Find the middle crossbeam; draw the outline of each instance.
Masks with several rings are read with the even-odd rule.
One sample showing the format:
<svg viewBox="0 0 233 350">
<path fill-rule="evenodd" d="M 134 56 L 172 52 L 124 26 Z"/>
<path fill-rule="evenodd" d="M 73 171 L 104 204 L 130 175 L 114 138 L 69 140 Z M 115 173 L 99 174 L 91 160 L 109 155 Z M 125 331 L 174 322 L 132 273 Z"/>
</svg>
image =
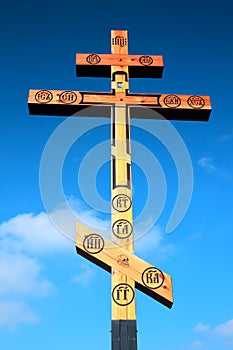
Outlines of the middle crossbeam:
<svg viewBox="0 0 233 350">
<path fill-rule="evenodd" d="M 46 115 L 69 116 L 74 115 L 88 107 L 100 107 L 100 112 L 96 116 L 111 117 L 111 106 L 118 104 L 126 104 L 131 106 L 131 118 L 152 119 L 159 118 L 153 111 L 158 113 L 164 118 L 169 120 L 204 121 L 208 121 L 211 111 L 211 104 L 209 96 L 186 95 L 162 94 L 136 94 L 127 92 L 116 92 L 117 87 L 111 92 L 89 92 L 65 90 L 37 90 L 31 89 L 29 92 L 28 106 L 31 115 Z M 152 110 L 138 113 L 136 106 Z"/>
</svg>

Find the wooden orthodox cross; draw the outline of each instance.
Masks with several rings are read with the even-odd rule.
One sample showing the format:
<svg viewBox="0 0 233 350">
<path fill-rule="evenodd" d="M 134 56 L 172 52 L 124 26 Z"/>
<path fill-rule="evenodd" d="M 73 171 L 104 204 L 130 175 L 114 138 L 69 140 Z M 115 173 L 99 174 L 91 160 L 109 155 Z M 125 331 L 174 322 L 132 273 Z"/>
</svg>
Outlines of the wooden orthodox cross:
<svg viewBox="0 0 233 350">
<path fill-rule="evenodd" d="M 30 115 L 47 115 L 70 116 L 87 107 L 108 105 L 111 112 L 111 150 L 112 224 L 112 237 L 111 241 L 88 228 L 78 223 L 76 229 L 76 248 L 78 253 L 108 271 L 112 273 L 112 350 L 137 350 L 137 337 L 135 303 L 135 287 L 171 309 L 173 301 L 171 277 L 169 275 L 134 255 L 134 244 L 132 202 L 131 160 L 130 137 L 130 117 L 140 117 L 135 106 L 142 106 L 155 111 L 167 119 L 208 121 L 211 110 L 210 98 L 206 96 L 163 94 L 133 94 L 129 92 L 129 77 L 138 78 L 162 78 L 163 66 L 163 56 L 133 55 L 128 55 L 128 40 L 127 31 L 119 30 L 112 30 L 111 35 L 111 54 L 77 54 L 76 59 L 77 75 L 87 77 L 111 77 L 111 92 L 106 93 L 73 91 L 67 90 L 30 90 L 28 102 Z M 148 118 L 153 118 L 155 114 L 149 114 Z"/>
</svg>

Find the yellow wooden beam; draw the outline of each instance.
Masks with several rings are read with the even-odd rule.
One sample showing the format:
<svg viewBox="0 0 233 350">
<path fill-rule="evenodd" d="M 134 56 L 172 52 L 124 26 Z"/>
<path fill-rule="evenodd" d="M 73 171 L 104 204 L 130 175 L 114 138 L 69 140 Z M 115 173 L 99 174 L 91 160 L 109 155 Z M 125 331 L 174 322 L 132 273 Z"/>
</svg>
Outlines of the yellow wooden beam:
<svg viewBox="0 0 233 350">
<path fill-rule="evenodd" d="M 77 53 L 76 56 L 76 70 L 77 76 L 82 77 L 111 77 L 111 66 L 119 66 L 119 70 L 121 66 L 128 66 L 130 78 L 161 78 L 162 76 L 164 65 L 162 56 L 148 55 L 139 55 L 117 54 L 87 54 Z"/>
<path fill-rule="evenodd" d="M 30 89 L 29 93 L 28 102 L 29 112 L 32 114 L 67 116 L 72 115 L 79 111 L 88 107 L 94 106 L 115 105 L 113 104 L 144 107 L 149 108 L 159 113 L 165 118 L 169 120 L 189 120 L 208 121 L 211 110 L 210 96 L 204 96 L 165 94 L 132 94 L 127 92 L 128 86 L 128 82 L 124 79 L 123 75 L 119 75 L 112 83 L 113 92 L 94 93 L 72 90 L 48 90 Z M 131 109 L 131 118 L 138 118 L 147 119 L 148 113 L 137 113 Z M 108 112 L 104 117 L 110 117 L 110 106 Z M 117 83 L 123 83 L 118 86 Z M 153 118 L 153 113 L 150 117 Z"/>
<path fill-rule="evenodd" d="M 171 308 L 173 304 L 172 285 L 171 276 L 156 267 L 134 255 L 134 254 L 124 249 L 125 247 L 116 244 L 102 236 L 83 226 L 81 224 L 77 224 L 76 229 L 76 245 L 77 253 L 83 256 L 87 259 L 93 262 L 107 271 L 111 273 L 111 267 L 118 271 L 122 274 L 127 276 L 136 282 L 136 287 L 143 292 L 164 305 Z M 122 297 L 122 304 L 117 307 L 125 306 L 124 303 L 132 302 L 131 298 L 133 294 L 129 288 L 125 299 L 122 291 L 117 293 L 118 288 L 112 294 L 112 298 L 118 297 L 120 298 L 119 305 Z"/>
<path fill-rule="evenodd" d="M 164 65 L 163 61 L 163 57 L 159 55 L 150 55 L 152 56 L 144 55 L 140 55 L 118 54 L 85 54 L 78 53 L 76 56 L 76 65 L 97 65 L 102 66 L 100 65 L 109 66 L 136 66 L 141 67 L 152 66 L 163 67 Z"/>
<path fill-rule="evenodd" d="M 111 128 L 112 132 L 111 139 L 111 161 L 112 169 L 111 173 L 112 179 L 111 187 L 112 201 L 118 196 L 126 195 L 132 201 L 131 157 L 130 147 L 129 120 L 128 108 L 123 104 L 120 105 L 116 103 L 111 112 Z M 112 267 L 112 320 L 136 320 L 135 287 L 135 282 L 128 275 L 123 273 L 116 267 Z M 132 206 L 128 207 L 126 211 L 120 211 L 113 205 L 111 218 L 112 224 L 112 241 L 118 244 L 123 244 L 126 251 L 134 253 L 134 244 L 133 221 Z M 126 94 L 129 88 L 129 69 L 128 65 L 120 65 L 111 65 L 111 78 L 112 90 L 117 98 L 121 101 Z M 111 31 L 111 53 L 119 55 L 128 55 L 128 35 L 127 31 Z"/>
</svg>

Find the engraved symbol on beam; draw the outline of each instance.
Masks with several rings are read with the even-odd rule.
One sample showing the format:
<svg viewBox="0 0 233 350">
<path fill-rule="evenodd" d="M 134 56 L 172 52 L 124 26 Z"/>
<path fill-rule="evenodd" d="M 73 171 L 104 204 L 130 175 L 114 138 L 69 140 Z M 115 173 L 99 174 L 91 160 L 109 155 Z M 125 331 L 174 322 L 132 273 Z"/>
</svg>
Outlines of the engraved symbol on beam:
<svg viewBox="0 0 233 350">
<path fill-rule="evenodd" d="M 115 196 L 112 201 L 112 206 L 116 211 L 120 212 L 124 212 L 130 209 L 132 203 L 130 197 L 124 194 L 119 194 Z"/>
<path fill-rule="evenodd" d="M 93 233 L 85 237 L 85 238 L 83 242 L 83 246 L 86 251 L 91 254 L 96 254 L 102 251 L 104 247 L 104 241 L 103 239 L 100 235 L 96 234 Z"/>
<path fill-rule="evenodd" d="M 158 269 L 154 267 L 150 267 L 146 269 L 145 269 L 142 275 L 142 281 L 146 287 L 154 289 L 158 288 L 163 284 L 164 280 L 164 276 L 162 272 Z"/>
<path fill-rule="evenodd" d="M 133 251 L 131 252 L 126 250 L 124 246 L 120 246 L 104 237 L 98 234 L 94 233 L 87 227 L 77 222 L 76 229 L 76 249 L 77 253 L 109 272 L 113 271 L 117 271 L 124 275 L 127 281 L 132 280 L 135 282 L 135 287 L 141 291 L 169 308 L 171 308 L 173 304 L 172 285 L 171 276 L 145 261 L 136 256 Z M 101 250 L 99 243 L 97 249 L 86 249 L 86 241 L 87 237 L 92 237 L 93 234 L 95 237 L 102 238 L 103 242 Z M 122 282 L 120 281 L 114 285 L 113 289 Z M 97 245 L 92 243 L 92 247 Z M 132 288 L 132 284 L 130 284 Z"/>
</svg>

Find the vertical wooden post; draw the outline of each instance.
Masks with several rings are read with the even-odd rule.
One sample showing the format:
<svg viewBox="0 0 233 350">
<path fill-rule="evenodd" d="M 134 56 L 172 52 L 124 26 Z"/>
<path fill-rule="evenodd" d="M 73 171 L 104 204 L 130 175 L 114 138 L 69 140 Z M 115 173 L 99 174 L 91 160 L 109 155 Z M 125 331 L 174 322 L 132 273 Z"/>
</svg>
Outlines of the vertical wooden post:
<svg viewBox="0 0 233 350">
<path fill-rule="evenodd" d="M 112 107 L 111 118 L 111 145 L 112 193 L 112 241 L 121 246 L 127 251 L 134 252 L 133 217 L 132 210 L 132 191 L 131 168 L 130 126 L 130 119 L 129 108 L 123 103 L 123 97 L 129 89 L 128 66 L 111 66 L 111 80 L 112 88 L 122 101 L 121 104 L 117 104 Z M 137 350 L 137 344 L 136 315 L 135 298 L 135 282 L 115 269 L 112 269 L 112 350 Z M 111 49 L 113 54 L 128 54 L 128 42 L 127 31 L 111 31 Z"/>
</svg>

